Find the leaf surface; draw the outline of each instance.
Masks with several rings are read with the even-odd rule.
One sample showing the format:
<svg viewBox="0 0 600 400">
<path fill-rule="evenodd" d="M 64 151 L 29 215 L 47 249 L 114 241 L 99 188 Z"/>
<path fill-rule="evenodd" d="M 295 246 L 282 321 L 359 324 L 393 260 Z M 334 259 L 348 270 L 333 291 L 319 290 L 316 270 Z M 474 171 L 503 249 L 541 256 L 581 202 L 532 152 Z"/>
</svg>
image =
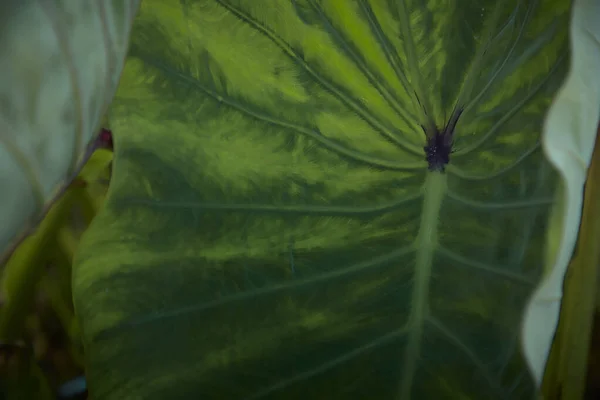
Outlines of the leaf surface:
<svg viewBox="0 0 600 400">
<path fill-rule="evenodd" d="M 76 0 L 34 1 L 6 0 L 0 7 L 0 147 L 0 265 L 18 242 L 16 235 L 35 226 L 67 183 L 75 176 L 87 156 L 88 144 L 97 132 L 100 120 L 114 94 L 124 62 L 130 29 L 137 0 L 119 1 L 84 1 Z"/>
<path fill-rule="evenodd" d="M 543 118 L 566 72 L 569 4 L 559 1 L 507 0 L 498 2 L 279 0 L 268 3 L 234 0 L 145 1 L 135 22 L 129 56 L 109 117 L 115 138 L 114 174 L 106 205 L 79 251 L 74 280 L 76 305 L 87 342 L 90 390 L 96 398 L 332 399 L 407 399 L 411 398 L 530 399 L 536 389 L 518 342 L 523 309 L 544 273 L 546 229 L 556 195 L 557 175 L 540 149 Z M 428 169 L 424 149 L 435 133 L 455 123 L 454 150 L 444 171 Z"/>
</svg>

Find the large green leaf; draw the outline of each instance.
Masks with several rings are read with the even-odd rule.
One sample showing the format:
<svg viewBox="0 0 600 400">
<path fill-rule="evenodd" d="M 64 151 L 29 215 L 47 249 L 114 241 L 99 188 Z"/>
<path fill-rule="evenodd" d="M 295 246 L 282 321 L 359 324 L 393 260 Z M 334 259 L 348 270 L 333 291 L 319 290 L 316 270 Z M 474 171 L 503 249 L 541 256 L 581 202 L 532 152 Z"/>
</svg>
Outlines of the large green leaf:
<svg viewBox="0 0 600 400">
<path fill-rule="evenodd" d="M 139 0 L 57 0 L 53 1 L 3 0 L 0 7 L 0 265 L 24 236 L 48 210 L 52 202 L 77 173 L 90 150 L 88 145 L 97 132 L 102 117 L 114 94 L 124 62 L 133 15 Z"/>
<path fill-rule="evenodd" d="M 106 208 L 95 221 L 79 253 L 74 280 L 75 301 L 87 344 L 89 389 L 95 398 L 312 399 L 351 398 L 362 399 L 512 399 L 531 398 L 536 389 L 518 341 L 524 305 L 557 255 L 545 247 L 549 216 L 561 216 L 562 206 L 553 208 L 558 176 L 540 149 L 543 118 L 567 70 L 568 1 L 269 0 L 145 0 L 135 23 L 129 56 L 110 115 L 115 141 L 114 174 Z M 423 148 L 437 130 L 456 122 L 454 151 L 445 172 L 428 170 Z"/>
</svg>

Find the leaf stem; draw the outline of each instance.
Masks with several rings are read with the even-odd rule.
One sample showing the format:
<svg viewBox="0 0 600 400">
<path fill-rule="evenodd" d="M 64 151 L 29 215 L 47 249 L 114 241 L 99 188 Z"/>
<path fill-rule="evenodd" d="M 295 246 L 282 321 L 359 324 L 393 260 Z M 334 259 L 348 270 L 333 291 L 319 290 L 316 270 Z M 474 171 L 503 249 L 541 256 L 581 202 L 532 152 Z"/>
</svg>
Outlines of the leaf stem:
<svg viewBox="0 0 600 400">
<path fill-rule="evenodd" d="M 36 287 L 44 272 L 44 257 L 46 253 L 55 242 L 56 233 L 62 225 L 66 215 L 69 211 L 74 200 L 82 188 L 71 188 L 65 194 L 50 210 L 34 234 L 24 241 L 14 253 L 6 266 L 3 284 L 6 295 L 5 303 L 0 314 L 0 340 L 6 343 L 14 342 L 22 333 L 25 317 L 29 313 L 33 300 Z"/>
<path fill-rule="evenodd" d="M 416 367 L 419 357 L 424 327 L 429 313 L 429 287 L 432 270 L 433 259 L 438 239 L 438 225 L 440 210 L 447 191 L 447 174 L 435 172 L 427 172 L 424 188 L 425 194 L 421 217 L 421 226 L 417 236 L 415 246 L 417 250 L 416 257 L 414 285 L 411 302 L 411 310 L 409 318 L 409 333 L 402 366 L 402 374 L 397 399 L 402 400 L 407 400 L 411 398 L 414 377 L 416 372 Z"/>
</svg>

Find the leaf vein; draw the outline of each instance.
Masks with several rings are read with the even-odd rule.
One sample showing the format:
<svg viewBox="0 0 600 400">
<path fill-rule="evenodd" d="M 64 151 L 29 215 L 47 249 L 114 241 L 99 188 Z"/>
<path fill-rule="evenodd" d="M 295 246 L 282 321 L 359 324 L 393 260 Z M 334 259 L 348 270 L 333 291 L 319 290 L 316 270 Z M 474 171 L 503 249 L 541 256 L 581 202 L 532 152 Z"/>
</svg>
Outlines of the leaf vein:
<svg viewBox="0 0 600 400">
<path fill-rule="evenodd" d="M 389 160 L 371 156 L 355 150 L 343 146 L 324 136 L 316 130 L 307 128 L 296 124 L 280 120 L 266 114 L 251 109 L 246 106 L 241 104 L 210 89 L 194 79 L 170 68 L 143 55 L 138 53 L 133 49 L 130 54 L 139 58 L 146 63 L 153 66 L 158 69 L 177 77 L 182 80 L 193 85 L 219 102 L 227 105 L 260 121 L 266 122 L 281 127 L 286 128 L 314 139 L 320 143 L 327 149 L 345 157 L 374 167 L 393 170 L 409 171 L 423 169 L 426 163 L 420 161 L 409 163 L 399 163 Z"/>
<path fill-rule="evenodd" d="M 332 83 L 328 81 L 307 64 L 286 42 L 266 27 L 247 14 L 231 5 L 220 0 L 215 0 L 220 4 L 240 19 L 256 29 L 268 38 L 279 47 L 295 62 L 300 66 L 320 84 L 324 88 L 347 106 L 381 135 L 386 140 L 398 146 L 411 154 L 421 156 L 423 155 L 419 147 L 402 142 L 392 133 L 393 129 L 386 126 L 381 122 L 371 116 L 370 113 L 353 98 L 346 95 Z"/>
<path fill-rule="evenodd" d="M 403 119 L 408 124 L 416 124 L 415 117 L 409 114 L 407 110 L 399 104 L 397 99 L 390 92 L 387 87 L 381 84 L 381 79 L 377 79 L 374 74 L 356 52 L 351 47 L 351 46 L 341 33 L 334 27 L 325 14 L 320 6 L 314 3 L 314 0 L 309 0 L 321 18 L 331 34 L 350 59 L 352 59 L 357 66 L 369 81 L 387 102 Z M 415 147 L 416 154 L 421 154 L 420 147 L 419 150 Z"/>
</svg>

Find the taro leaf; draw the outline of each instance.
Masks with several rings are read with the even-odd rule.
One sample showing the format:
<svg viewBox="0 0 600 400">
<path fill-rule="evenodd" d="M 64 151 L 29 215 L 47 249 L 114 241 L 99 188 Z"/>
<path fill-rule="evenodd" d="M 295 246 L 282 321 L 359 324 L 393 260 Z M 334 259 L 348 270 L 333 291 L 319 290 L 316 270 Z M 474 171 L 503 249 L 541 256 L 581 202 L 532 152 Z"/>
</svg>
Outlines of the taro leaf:
<svg viewBox="0 0 600 400">
<path fill-rule="evenodd" d="M 564 75 L 568 57 L 569 2 L 521 0 L 491 1 L 277 0 L 145 0 L 135 21 L 129 56 L 110 115 L 115 141 L 114 174 L 106 205 L 86 237 L 78 255 L 74 279 L 75 300 L 87 345 L 89 387 L 94 398 L 292 399 L 530 399 L 536 390 L 519 344 L 521 314 L 545 269 L 545 233 L 558 177 L 540 149 L 543 117 Z M 453 151 L 444 172 L 440 161 L 429 171 L 423 148 L 447 125 L 455 125 Z M 442 161 L 443 145 L 429 151 Z M 449 131 L 440 141 L 449 144 Z"/>
<path fill-rule="evenodd" d="M 138 0 L 57 0 L 53 1 L 3 0 L 0 7 L 0 265 L 18 242 L 15 235 L 36 224 L 68 181 L 75 176 L 87 154 L 88 146 L 115 91 L 124 62 L 132 19 Z"/>
</svg>

